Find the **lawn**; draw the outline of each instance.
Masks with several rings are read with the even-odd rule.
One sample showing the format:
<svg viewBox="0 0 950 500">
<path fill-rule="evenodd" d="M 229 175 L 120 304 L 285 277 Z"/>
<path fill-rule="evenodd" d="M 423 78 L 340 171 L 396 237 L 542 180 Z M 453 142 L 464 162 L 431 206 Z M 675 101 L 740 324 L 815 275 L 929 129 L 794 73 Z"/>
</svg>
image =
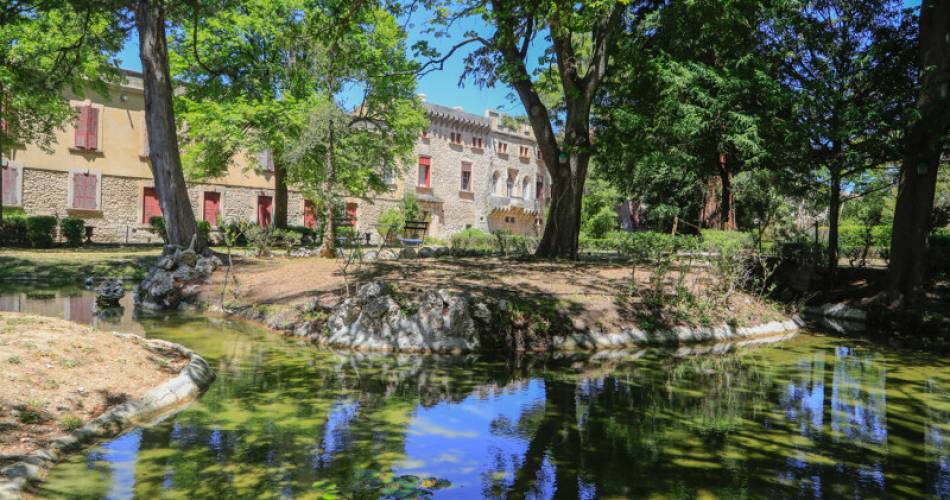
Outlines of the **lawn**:
<svg viewBox="0 0 950 500">
<path fill-rule="evenodd" d="M 161 252 L 161 247 L 140 247 L 105 246 L 70 249 L 59 248 L 53 249 L 22 249 L 0 248 L 0 281 L 41 281 L 45 283 L 61 284 L 81 281 L 89 276 L 103 277 L 107 276 L 134 279 L 141 279 Z"/>
</svg>

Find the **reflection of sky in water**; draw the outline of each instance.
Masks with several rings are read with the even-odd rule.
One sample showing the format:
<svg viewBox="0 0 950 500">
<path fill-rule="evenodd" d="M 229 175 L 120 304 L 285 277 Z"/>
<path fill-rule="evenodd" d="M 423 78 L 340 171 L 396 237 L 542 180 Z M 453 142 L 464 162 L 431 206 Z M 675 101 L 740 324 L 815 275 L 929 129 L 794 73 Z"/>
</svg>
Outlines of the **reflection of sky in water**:
<svg viewBox="0 0 950 500">
<path fill-rule="evenodd" d="M 856 441 L 880 444 L 886 441 L 887 434 L 886 423 L 885 373 L 881 364 L 873 363 L 868 355 L 857 355 L 850 347 L 838 346 L 835 350 L 835 362 L 831 404 L 832 408 L 831 425 L 835 433 L 841 433 L 849 441 Z"/>
<path fill-rule="evenodd" d="M 107 498 L 112 499 L 124 499 L 133 497 L 136 475 L 135 477 L 136 460 L 139 452 L 142 434 L 141 429 L 136 429 L 104 444 L 94 452 L 89 454 L 87 458 L 87 467 L 94 469 L 98 463 L 104 462 L 109 464 L 111 483 Z"/>
<path fill-rule="evenodd" d="M 442 402 L 427 408 L 418 408 L 408 428 L 405 449 L 408 461 L 394 471 L 397 475 L 406 474 L 437 477 L 451 481 L 452 489 L 440 492 L 440 498 L 471 498 L 480 496 L 483 490 L 478 472 L 488 470 L 505 475 L 505 484 L 510 484 L 517 462 L 525 453 L 529 436 L 518 436 L 518 420 L 527 409 L 544 404 L 545 395 L 543 381 L 533 380 L 520 391 L 507 391 L 500 394 L 481 396 L 472 395 L 457 403 Z M 516 432 L 491 432 L 497 422 L 509 422 Z"/>
<path fill-rule="evenodd" d="M 312 464 L 314 469 L 318 469 L 327 465 L 332 459 L 335 453 L 349 448 L 352 442 L 352 437 L 348 431 L 351 423 L 356 416 L 359 406 L 356 401 L 348 400 L 334 402 L 327 419 L 322 439 L 322 445 L 315 450 Z"/>
</svg>

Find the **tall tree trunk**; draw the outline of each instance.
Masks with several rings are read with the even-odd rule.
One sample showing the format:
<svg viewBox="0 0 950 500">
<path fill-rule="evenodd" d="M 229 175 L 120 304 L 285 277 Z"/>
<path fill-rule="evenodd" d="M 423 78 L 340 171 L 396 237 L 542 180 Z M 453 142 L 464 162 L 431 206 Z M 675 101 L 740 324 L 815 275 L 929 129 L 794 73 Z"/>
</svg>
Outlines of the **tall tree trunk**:
<svg viewBox="0 0 950 500">
<path fill-rule="evenodd" d="M 839 225 L 841 198 L 841 169 L 837 167 L 833 167 L 831 174 L 831 180 L 829 204 L 829 227 L 827 257 L 827 267 L 830 279 L 834 280 L 838 265 Z"/>
<path fill-rule="evenodd" d="M 726 230 L 737 230 L 735 206 L 734 205 L 734 194 L 731 183 L 732 179 L 732 172 L 727 162 L 726 154 L 720 152 L 718 160 L 718 167 L 721 184 L 721 201 L 720 218 L 722 225 L 721 229 Z"/>
<path fill-rule="evenodd" d="M 3 171 L 6 167 L 6 163 L 4 163 L 4 157 L 7 138 L 7 131 L 5 125 L 5 114 L 6 109 L 4 106 L 5 103 L 4 90 L 2 83 L 0 83 L 0 127 L 3 127 L 0 130 L 0 223 L 3 223 Z M 12 157 L 6 161 L 12 162 Z"/>
<path fill-rule="evenodd" d="M 286 169 L 279 161 L 275 161 L 274 170 L 275 193 L 274 200 L 274 226 L 278 228 L 286 228 L 288 223 L 288 189 L 286 181 Z"/>
<path fill-rule="evenodd" d="M 334 137 L 333 124 L 331 120 L 329 129 L 327 150 L 326 155 L 326 178 L 324 182 L 325 217 L 323 240 L 320 256 L 326 258 L 336 258 L 335 239 L 334 208 L 334 202 L 332 194 L 335 174 L 334 167 Z"/>
<path fill-rule="evenodd" d="M 721 184 L 720 176 L 709 176 L 706 185 L 705 198 L 700 217 L 702 226 L 708 228 L 715 228 L 717 229 L 721 227 L 721 219 L 719 212 L 722 204 L 720 200 Z"/>
<path fill-rule="evenodd" d="M 921 6 L 920 25 L 920 49 L 921 83 L 917 106 L 920 117 L 910 128 L 905 139 L 905 148 L 894 218 L 888 275 L 888 293 L 894 300 L 906 295 L 915 295 L 921 291 L 927 264 L 928 241 L 939 163 L 944 147 L 943 138 L 950 127 L 950 105 L 947 101 L 950 81 L 950 2 L 943 0 L 924 0 Z"/>
<path fill-rule="evenodd" d="M 565 166 L 559 166 L 551 170 L 552 182 L 551 202 L 542 239 L 536 251 L 538 257 L 576 259 L 578 252 L 578 242 L 583 191 L 590 159 L 590 155 L 586 153 L 570 154 Z"/>
<path fill-rule="evenodd" d="M 135 19 L 140 41 L 140 55 L 143 73 L 146 124 L 148 132 L 150 165 L 166 228 L 168 243 L 187 247 L 194 236 L 198 235 L 196 250 L 203 250 L 206 244 L 197 232 L 197 227 L 182 169 L 172 102 L 173 95 L 169 68 L 163 3 L 159 0 L 138 0 L 135 9 Z"/>
</svg>

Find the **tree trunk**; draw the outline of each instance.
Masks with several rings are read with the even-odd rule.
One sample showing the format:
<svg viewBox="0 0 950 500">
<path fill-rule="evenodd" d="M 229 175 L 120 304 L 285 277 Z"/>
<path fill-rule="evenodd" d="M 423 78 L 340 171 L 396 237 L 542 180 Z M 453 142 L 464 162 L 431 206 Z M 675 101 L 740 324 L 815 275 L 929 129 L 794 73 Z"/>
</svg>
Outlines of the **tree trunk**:
<svg viewBox="0 0 950 500">
<path fill-rule="evenodd" d="M 288 189 L 286 181 L 286 172 L 285 168 L 279 161 L 275 161 L 274 170 L 275 193 L 274 200 L 274 226 L 283 229 L 287 227 L 288 222 Z"/>
<path fill-rule="evenodd" d="M 169 69 L 163 3 L 155 0 L 138 0 L 135 9 L 135 18 L 140 40 L 140 55 L 143 74 L 146 124 L 148 132 L 150 165 L 166 228 L 168 243 L 187 247 L 198 231 L 182 169 L 172 102 L 173 95 Z M 199 236 L 195 249 L 203 250 L 206 243 Z"/>
<path fill-rule="evenodd" d="M 335 174 L 334 169 L 333 155 L 334 151 L 334 137 L 333 124 L 331 120 L 329 129 L 328 140 L 328 145 L 326 155 L 326 179 L 324 183 L 325 217 L 323 240 L 320 256 L 326 258 L 336 258 L 335 239 L 334 206 L 332 195 L 334 179 Z"/>
<path fill-rule="evenodd" d="M 706 189 L 704 203 L 700 216 L 702 226 L 708 228 L 715 228 L 717 229 L 721 227 L 721 219 L 719 212 L 722 204 L 720 200 L 721 184 L 721 179 L 717 176 L 710 176 L 706 183 Z"/>
<path fill-rule="evenodd" d="M 838 263 L 839 225 L 841 198 L 841 183 L 840 168 L 832 168 L 829 204 L 829 227 L 827 257 L 827 269 L 829 274 L 829 278 L 833 280 L 837 271 Z"/>
<path fill-rule="evenodd" d="M 944 146 L 942 141 L 950 126 L 950 106 L 947 102 L 948 84 L 950 77 L 950 1 L 924 0 L 921 7 L 920 24 L 920 47 L 921 85 L 917 106 L 920 116 L 907 133 L 894 218 L 888 275 L 888 293 L 892 299 L 916 295 L 921 291 L 925 273 L 930 228 L 939 162 Z"/>
<path fill-rule="evenodd" d="M 722 224 L 721 229 L 726 230 L 737 230 L 735 206 L 734 205 L 734 194 L 731 185 L 732 177 L 732 173 L 727 163 L 726 154 L 720 153 L 718 162 L 721 185 L 721 200 L 720 219 Z"/>
<path fill-rule="evenodd" d="M 0 84 L 0 127 L 4 127 L 0 132 L 0 225 L 3 221 L 3 171 L 6 166 L 4 162 L 4 156 L 7 137 L 7 132 L 4 126 L 5 122 L 5 110 L 4 105 L 5 101 L 4 94 L 4 89 L 2 84 Z M 12 158 L 8 160 L 12 162 Z"/>
<path fill-rule="evenodd" d="M 578 240 L 580 225 L 581 205 L 585 181 L 590 159 L 589 153 L 569 154 L 568 162 L 551 169 L 552 187 L 550 207 L 543 235 L 536 252 L 537 256 L 547 258 L 563 258 L 576 260 L 578 252 Z"/>
</svg>

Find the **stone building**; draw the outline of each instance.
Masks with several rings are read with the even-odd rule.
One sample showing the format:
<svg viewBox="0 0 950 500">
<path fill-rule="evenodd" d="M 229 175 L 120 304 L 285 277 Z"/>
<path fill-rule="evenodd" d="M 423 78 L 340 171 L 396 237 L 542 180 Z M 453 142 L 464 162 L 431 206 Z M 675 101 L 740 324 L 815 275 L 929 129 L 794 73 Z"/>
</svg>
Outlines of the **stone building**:
<svg viewBox="0 0 950 500">
<path fill-rule="evenodd" d="M 110 91 L 108 98 L 91 92 L 83 98 L 67 93 L 65 97 L 79 113 L 76 122 L 60 130 L 50 152 L 31 145 L 14 149 L 10 158 L 3 158 L 3 207 L 20 207 L 29 215 L 80 216 L 94 229 L 94 242 L 145 243 L 159 241 L 148 225 L 149 217 L 161 214 L 148 162 L 148 150 L 144 121 L 144 97 L 141 76 L 127 71 L 125 82 Z M 492 111 L 480 116 L 426 102 L 425 106 L 431 125 L 416 144 L 414 161 L 391 172 L 391 190 L 367 199 L 347 198 L 347 212 L 357 231 L 376 237 L 376 221 L 382 210 L 397 205 L 407 192 L 415 194 L 430 223 L 428 237 L 443 238 L 470 226 L 488 231 L 506 229 L 518 234 L 540 234 L 543 202 L 547 197 L 550 181 L 538 156 L 530 130 L 523 125 L 506 126 L 508 121 Z M 190 200 L 197 218 L 215 225 L 240 218 L 264 225 L 270 224 L 273 207 L 274 183 L 271 164 L 265 155 L 251 158 L 242 154 L 223 177 L 189 183 Z M 311 202 L 291 188 L 288 198 L 288 223 L 292 225 L 314 225 Z"/>
</svg>

